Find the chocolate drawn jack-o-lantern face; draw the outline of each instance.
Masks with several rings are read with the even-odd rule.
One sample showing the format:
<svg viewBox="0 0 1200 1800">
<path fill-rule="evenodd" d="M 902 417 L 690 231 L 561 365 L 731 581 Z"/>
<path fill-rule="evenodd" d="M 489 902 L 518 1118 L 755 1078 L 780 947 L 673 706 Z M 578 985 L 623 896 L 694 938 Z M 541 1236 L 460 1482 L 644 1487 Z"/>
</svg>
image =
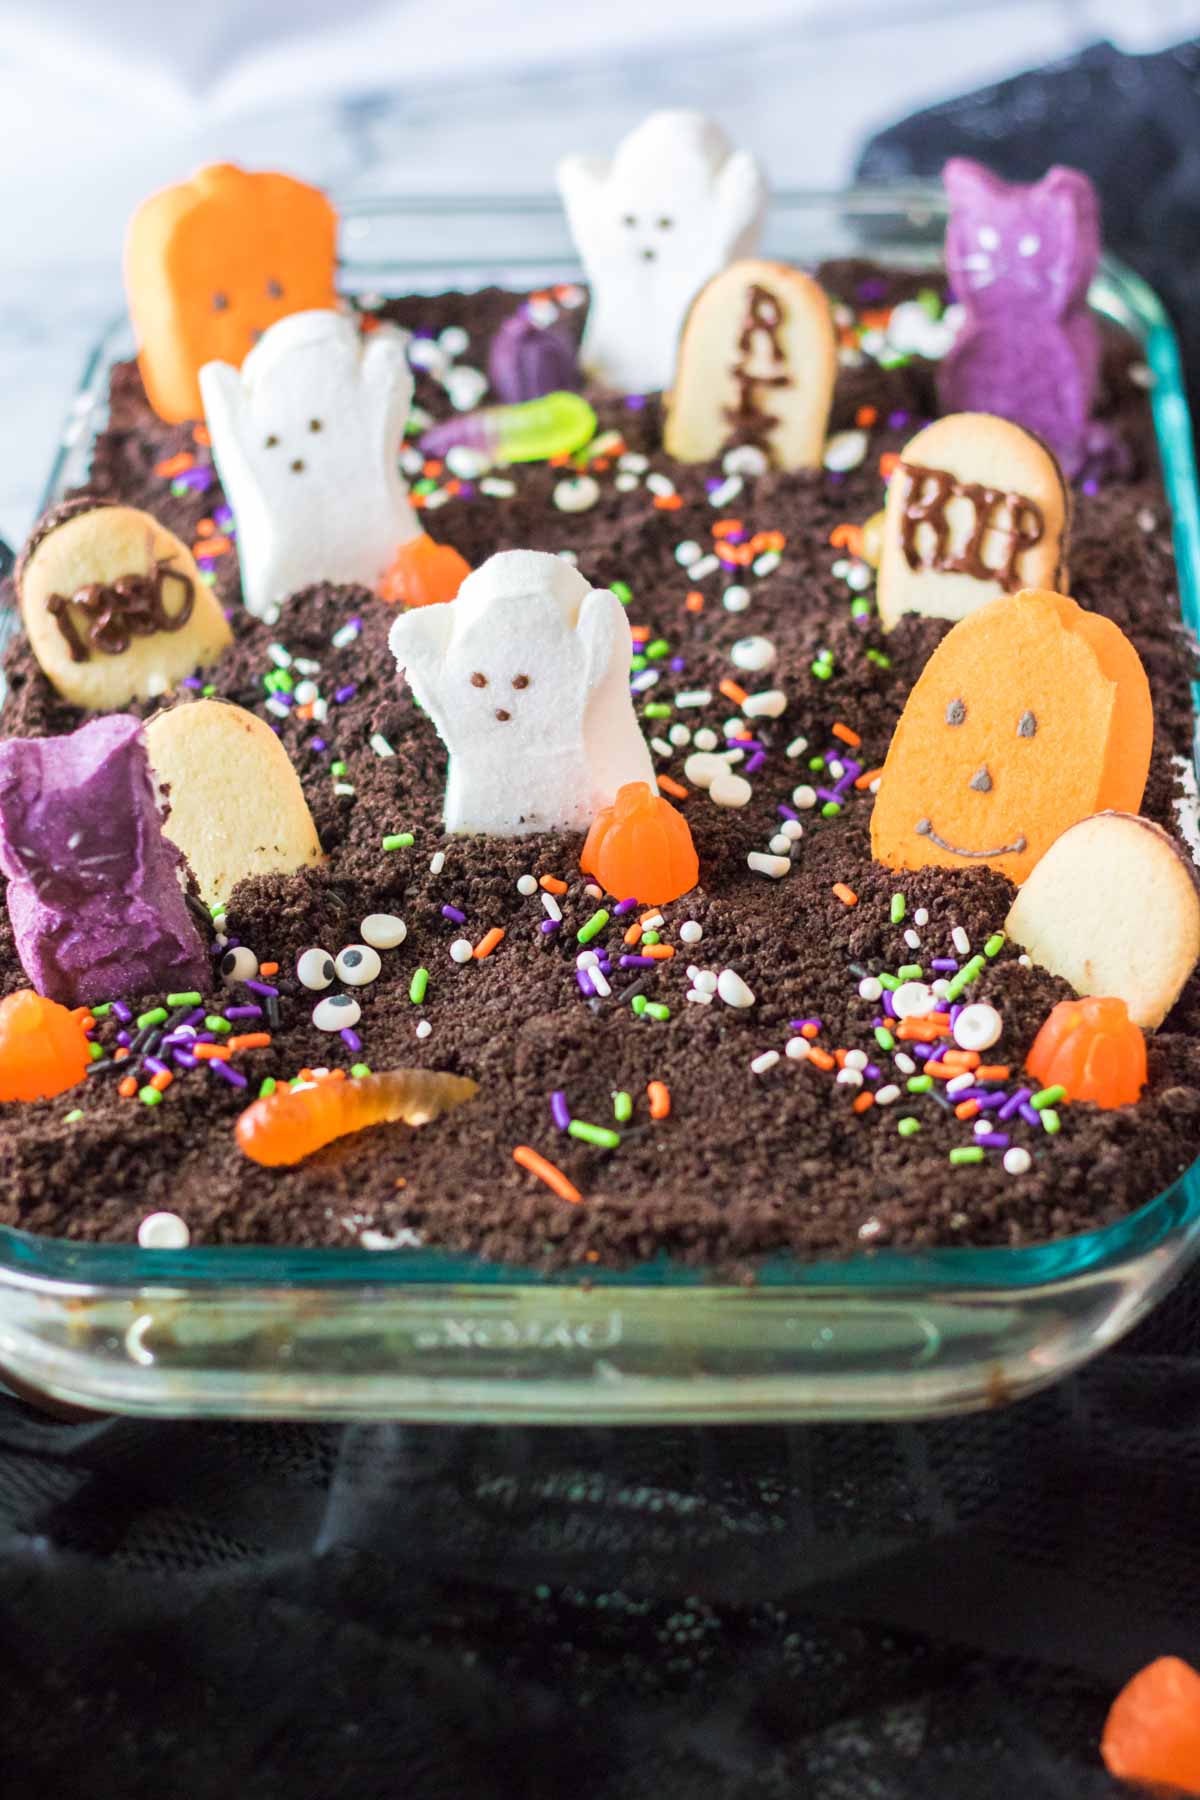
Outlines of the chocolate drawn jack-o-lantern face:
<svg viewBox="0 0 1200 1800">
<path fill-rule="evenodd" d="M 1153 718 L 1148 682 L 1137 653 L 1115 624 L 1058 593 L 1027 590 L 989 602 L 949 631 L 914 685 L 892 739 L 872 818 L 872 848 L 875 858 L 893 868 L 994 866 L 1019 885 L 1059 834 L 1083 817 L 1108 808 L 1137 812 L 1149 768 Z"/>
<path fill-rule="evenodd" d="M 334 308 L 337 214 L 320 190 L 281 174 L 248 172 L 231 165 L 209 165 L 190 180 L 152 195 L 131 219 L 125 251 L 125 282 L 139 347 L 139 365 L 149 400 L 160 417 L 175 422 L 204 416 L 197 375 L 207 361 L 223 361 L 237 367 L 269 326 L 295 312 Z"/>
</svg>

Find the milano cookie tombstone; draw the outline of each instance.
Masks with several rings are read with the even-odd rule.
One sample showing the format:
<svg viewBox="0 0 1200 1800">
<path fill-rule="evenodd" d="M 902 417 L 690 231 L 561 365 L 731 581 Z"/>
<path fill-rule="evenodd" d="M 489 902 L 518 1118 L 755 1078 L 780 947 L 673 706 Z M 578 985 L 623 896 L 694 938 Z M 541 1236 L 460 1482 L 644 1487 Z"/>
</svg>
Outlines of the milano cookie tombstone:
<svg viewBox="0 0 1200 1800">
<path fill-rule="evenodd" d="M 1069 516 L 1068 489 L 1054 456 L 1038 439 L 1016 424 L 982 412 L 946 415 L 917 434 L 903 449 L 888 485 L 877 597 L 883 629 L 890 630 L 905 612 L 958 621 L 992 598 L 1030 588 L 1064 591 L 1068 584 L 1067 559 Z"/>
<path fill-rule="evenodd" d="M 710 460 L 732 445 L 752 445 L 762 450 L 774 468 L 793 470 L 820 467 L 837 365 L 836 337 L 828 300 L 814 280 L 787 265 L 746 259 L 731 265 L 706 284 L 693 303 L 682 333 L 674 383 L 665 419 L 664 444 L 669 454 L 686 463 Z"/>
<path fill-rule="evenodd" d="M 227 620 L 184 543 L 146 512 L 84 496 L 53 510 L 36 527 L 18 563 L 15 577 L 21 614 L 36 660 L 58 693 L 72 705 L 96 712 L 119 711 L 134 700 L 161 696 L 194 671 L 215 662 L 232 639 Z"/>
</svg>

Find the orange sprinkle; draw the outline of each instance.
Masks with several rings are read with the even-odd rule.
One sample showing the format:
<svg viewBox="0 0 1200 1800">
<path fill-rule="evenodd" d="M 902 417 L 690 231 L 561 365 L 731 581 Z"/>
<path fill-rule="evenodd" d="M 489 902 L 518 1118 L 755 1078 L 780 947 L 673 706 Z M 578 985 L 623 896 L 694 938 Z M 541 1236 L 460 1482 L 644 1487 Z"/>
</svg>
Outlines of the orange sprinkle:
<svg viewBox="0 0 1200 1800">
<path fill-rule="evenodd" d="M 831 531 L 829 539 L 831 547 L 849 550 L 852 555 L 858 556 L 862 550 L 862 526 L 848 522 L 840 522 Z"/>
<path fill-rule="evenodd" d="M 855 790 L 866 790 L 875 781 L 883 775 L 883 765 L 865 771 L 854 781 Z"/>
<path fill-rule="evenodd" d="M 943 1035 L 945 1027 L 934 1024 L 930 1019 L 908 1018 L 901 1020 L 894 1033 L 898 1039 L 909 1041 L 933 1042 Z"/>
<path fill-rule="evenodd" d="M 777 530 L 756 532 L 749 542 L 749 548 L 753 556 L 765 551 L 782 552 L 786 545 L 787 540 L 783 533 Z"/>
<path fill-rule="evenodd" d="M 94 1029 L 96 1024 L 94 1016 L 85 1008 L 75 1009 L 73 1016 L 78 1020 L 81 1029 L 86 1033 Z"/>
<path fill-rule="evenodd" d="M 669 960 L 674 958 L 676 952 L 674 946 L 670 944 L 661 943 L 653 945 L 642 944 L 641 953 L 654 960 Z"/>
<path fill-rule="evenodd" d="M 226 1040 L 226 1045 L 231 1053 L 240 1051 L 268 1047 L 272 1041 L 271 1035 L 265 1032 L 254 1032 L 232 1036 Z"/>
<path fill-rule="evenodd" d="M 562 467 L 568 465 L 571 459 L 568 453 L 563 452 L 553 455 L 547 459 L 549 466 L 554 467 Z"/>
<path fill-rule="evenodd" d="M 931 1057 L 923 1064 L 923 1072 L 931 1075 L 939 1079 L 949 1080 L 965 1072 L 962 1068 L 950 1063 Z"/>
<path fill-rule="evenodd" d="M 314 711 L 313 703 L 308 704 L 294 709 L 295 715 L 302 720 L 307 721 L 312 719 Z"/>
<path fill-rule="evenodd" d="M 657 779 L 659 788 L 676 798 L 683 799 L 688 798 L 688 791 L 685 786 L 679 783 L 672 778 L 660 774 Z"/>
<path fill-rule="evenodd" d="M 218 1044 L 205 1044 L 197 1043 L 192 1046 L 192 1052 L 199 1060 L 229 1060 L 231 1052 L 228 1047 Z"/>
<path fill-rule="evenodd" d="M 599 472 L 604 472 L 608 470 L 610 466 L 610 458 L 601 456 L 594 458 L 589 466 L 593 469 Z"/>
<path fill-rule="evenodd" d="M 203 538 L 209 538 L 217 534 L 217 528 L 215 522 L 212 518 L 206 517 L 198 521 L 195 529 L 198 537 Z"/>
<path fill-rule="evenodd" d="M 854 907 L 858 902 L 858 896 L 846 883 L 838 882 L 833 884 L 832 889 L 833 894 L 847 907 Z"/>
<path fill-rule="evenodd" d="M 900 460 L 899 455 L 894 452 L 886 452 L 879 458 L 879 472 L 881 477 L 885 482 L 889 480 L 897 467 Z"/>
<path fill-rule="evenodd" d="M 501 942 L 505 935 L 504 928 L 494 927 L 488 930 L 474 949 L 473 956 L 480 961 L 487 958 Z"/>
<path fill-rule="evenodd" d="M 942 1054 L 942 1060 L 964 1071 L 977 1069 L 981 1060 L 978 1052 L 956 1048 L 947 1048 Z"/>
<path fill-rule="evenodd" d="M 172 1084 L 174 1077 L 171 1071 L 164 1070 L 154 1074 L 149 1083 L 152 1088 L 160 1092 L 164 1091 Z"/>
<path fill-rule="evenodd" d="M 132 1076 L 126 1076 L 118 1085 L 118 1094 L 124 1098 L 130 1098 L 137 1094 L 138 1084 L 136 1078 Z"/>
<path fill-rule="evenodd" d="M 724 678 L 719 685 L 719 692 L 735 704 L 741 706 L 748 697 L 746 690 L 730 678 Z"/>
<path fill-rule="evenodd" d="M 719 539 L 724 538 L 732 534 L 742 532 L 744 528 L 742 520 L 728 518 L 714 522 L 711 528 L 712 537 Z"/>
<path fill-rule="evenodd" d="M 157 464 L 154 469 L 154 474 L 165 479 L 170 479 L 191 469 L 195 463 L 195 457 L 190 452 L 182 452 Z"/>
<path fill-rule="evenodd" d="M 580 1203 L 583 1197 L 562 1171 L 528 1145 L 517 1145 L 512 1152 L 514 1161 L 542 1181 L 560 1198 L 571 1203 Z"/>
<path fill-rule="evenodd" d="M 698 590 L 690 590 L 686 596 L 685 601 L 685 606 L 688 611 L 695 613 L 702 611 L 704 607 L 704 595 Z"/>
<path fill-rule="evenodd" d="M 870 1092 L 862 1092 L 855 1099 L 852 1105 L 852 1111 L 857 1114 L 863 1113 L 871 1108 L 874 1104 L 874 1095 Z"/>
<path fill-rule="evenodd" d="M 452 496 L 457 496 L 462 490 L 462 481 L 455 477 L 444 484 L 443 491 Z"/>
<path fill-rule="evenodd" d="M 836 721 L 832 727 L 832 735 L 838 738 L 852 748 L 858 748 L 861 744 L 861 736 L 841 721 Z"/>
<path fill-rule="evenodd" d="M 846 1059 L 848 1053 L 846 1049 L 840 1047 L 835 1049 L 833 1053 L 838 1066 L 839 1070 L 845 1067 Z"/>
<path fill-rule="evenodd" d="M 970 1120 L 977 1116 L 981 1110 L 978 1100 L 973 1099 L 961 1102 L 955 1107 L 955 1117 L 961 1120 Z"/>
<path fill-rule="evenodd" d="M 647 1093 L 651 1118 L 657 1120 L 664 1119 L 669 1116 L 671 1109 L 671 1098 L 669 1089 L 662 1081 L 654 1080 L 647 1085 Z"/>
<path fill-rule="evenodd" d="M 422 473 L 425 477 L 435 479 L 443 473 L 444 463 L 440 460 L 433 457 L 424 461 Z"/>
<path fill-rule="evenodd" d="M 974 1071 L 977 1081 L 983 1082 L 994 1081 L 1005 1081 L 1009 1078 L 1011 1071 L 1008 1065 L 980 1065 Z"/>
<path fill-rule="evenodd" d="M 800 1034 L 805 1040 L 812 1041 L 819 1035 L 819 1028 L 816 1024 L 806 1023 L 800 1027 Z"/>
<path fill-rule="evenodd" d="M 271 976 L 279 972 L 279 964 L 275 961 L 268 961 L 260 963 L 260 975 Z"/>
<path fill-rule="evenodd" d="M 861 328 L 867 330 L 885 330 L 890 319 L 892 309 L 888 307 L 864 309 L 859 315 L 859 323 Z"/>
<path fill-rule="evenodd" d="M 207 539 L 201 539 L 192 546 L 192 554 L 197 557 L 214 557 L 224 554 L 232 548 L 231 540 L 227 536 L 218 535 Z"/>
<path fill-rule="evenodd" d="M 127 1059 L 130 1054 L 128 1047 L 122 1046 L 118 1046 L 113 1053 L 113 1060 L 119 1062 Z"/>
<path fill-rule="evenodd" d="M 877 422 L 878 416 L 877 409 L 873 406 L 865 405 L 858 408 L 855 415 L 855 424 L 862 428 L 869 428 Z"/>
<path fill-rule="evenodd" d="M 727 544 L 723 548 L 722 561 L 730 562 L 737 566 L 746 566 L 753 561 L 756 553 L 751 543 L 747 542 L 739 545 Z"/>
<path fill-rule="evenodd" d="M 192 430 L 193 442 L 202 447 L 211 447 L 211 436 L 206 426 L 198 423 Z"/>
<path fill-rule="evenodd" d="M 539 880 L 539 884 L 545 891 L 557 896 L 567 893 L 568 884 L 561 879 L 548 875 L 543 875 Z"/>
<path fill-rule="evenodd" d="M 678 510 L 683 507 L 683 496 L 677 494 L 655 494 L 653 503 L 656 510 Z"/>
<path fill-rule="evenodd" d="M 642 936 L 643 928 L 640 921 L 634 921 L 625 932 L 623 940 L 626 945 L 635 945 L 639 943 Z"/>
<path fill-rule="evenodd" d="M 830 1071 L 836 1067 L 836 1062 L 834 1056 L 819 1047 L 812 1047 L 806 1060 L 813 1063 L 819 1068 L 826 1071 Z"/>
</svg>

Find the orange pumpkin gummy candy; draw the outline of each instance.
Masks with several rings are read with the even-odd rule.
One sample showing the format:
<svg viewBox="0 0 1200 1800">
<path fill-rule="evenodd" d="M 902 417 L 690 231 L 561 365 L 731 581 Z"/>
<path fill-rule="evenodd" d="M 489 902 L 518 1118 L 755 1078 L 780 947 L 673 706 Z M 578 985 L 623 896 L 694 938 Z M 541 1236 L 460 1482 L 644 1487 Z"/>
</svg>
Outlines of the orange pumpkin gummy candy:
<svg viewBox="0 0 1200 1800">
<path fill-rule="evenodd" d="M 53 1097 L 77 1085 L 84 1078 L 90 1059 L 89 1043 L 79 1015 L 27 988 L 9 995 L 0 1004 L 0 1101 L 32 1100 Z"/>
<path fill-rule="evenodd" d="M 1105 1109 L 1136 1103 L 1147 1078 L 1147 1059 L 1143 1030 L 1130 1019 L 1124 999 L 1109 997 L 1091 997 L 1057 1004 L 1042 1025 L 1027 1058 L 1026 1068 L 1045 1087 L 1061 1085 L 1070 1101 L 1090 1101 Z"/>
<path fill-rule="evenodd" d="M 283 174 L 248 172 L 227 163 L 205 166 L 191 180 L 154 193 L 133 213 L 126 240 L 124 282 L 139 348 L 139 366 L 150 403 L 163 420 L 177 422 L 204 416 L 197 374 L 205 362 L 224 361 L 238 368 L 259 337 L 277 320 L 299 311 L 334 308 L 337 214 L 322 192 Z"/>
<path fill-rule="evenodd" d="M 352 1079 L 325 1078 L 296 1088 L 282 1087 L 255 1102 L 240 1115 L 235 1129 L 236 1141 L 245 1155 L 262 1166 L 292 1166 L 339 1137 L 382 1123 L 403 1122 L 413 1127 L 421 1126 L 473 1098 L 479 1085 L 471 1079 L 442 1072 L 417 1069 L 399 1069 Z"/>
<path fill-rule="evenodd" d="M 602 808 L 590 827 L 580 859 L 582 872 L 593 874 L 607 892 L 619 898 L 632 898 L 657 906 L 678 899 L 696 886 L 699 876 L 698 858 L 686 818 L 644 782 L 632 782 L 621 786 L 612 805 Z"/>
<path fill-rule="evenodd" d="M 1200 1795 L 1200 1675 L 1179 1658 L 1161 1657 L 1142 1669 L 1125 1685 L 1110 1709 L 1100 1744 L 1105 1765 L 1114 1778 L 1192 1795 Z"/>
<path fill-rule="evenodd" d="M 410 609 L 452 601 L 471 570 L 464 557 L 454 547 L 436 542 L 423 532 L 398 548 L 391 564 L 379 584 L 379 596 L 386 602 L 402 604 Z"/>
</svg>

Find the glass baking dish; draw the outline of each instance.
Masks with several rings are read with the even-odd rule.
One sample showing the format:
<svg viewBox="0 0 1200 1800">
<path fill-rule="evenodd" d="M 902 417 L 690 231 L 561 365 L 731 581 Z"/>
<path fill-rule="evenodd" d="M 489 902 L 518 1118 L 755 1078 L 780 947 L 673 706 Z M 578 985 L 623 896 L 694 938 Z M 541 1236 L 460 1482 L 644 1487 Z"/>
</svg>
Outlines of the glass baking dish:
<svg viewBox="0 0 1200 1800">
<path fill-rule="evenodd" d="M 877 1253 L 840 1264 L 768 1262 L 755 1286 L 726 1285 L 663 1261 L 632 1271 L 538 1275 L 424 1250 L 197 1248 L 174 1252 L 46 1239 L 0 1228 L 0 1371 L 16 1389 L 56 1403 L 140 1414 L 592 1423 L 896 1417 L 939 1414 L 1006 1402 L 1055 1380 L 1127 1331 L 1179 1277 L 1200 1246 L 1200 1162 L 1138 1213 L 1104 1229 L 1036 1248 Z M 344 206 L 342 286 L 351 292 L 401 292 L 500 283 L 526 289 L 579 274 L 556 200 L 388 199 Z M 1200 628 L 1200 522 L 1190 423 L 1174 338 L 1155 295 L 1127 269 L 1107 260 L 1092 293 L 1093 304 L 1136 336 L 1154 378 L 1151 396 L 1173 520 L 1184 621 Z M 935 190 L 859 190 L 838 194 L 789 193 L 776 197 L 767 242 L 772 254 L 803 263 L 856 252 L 925 267 L 939 256 L 943 206 Z M 133 348 L 124 320 L 105 335 L 90 358 L 54 463 L 47 501 L 85 480 L 92 437 L 105 418 L 108 366 Z"/>
</svg>

